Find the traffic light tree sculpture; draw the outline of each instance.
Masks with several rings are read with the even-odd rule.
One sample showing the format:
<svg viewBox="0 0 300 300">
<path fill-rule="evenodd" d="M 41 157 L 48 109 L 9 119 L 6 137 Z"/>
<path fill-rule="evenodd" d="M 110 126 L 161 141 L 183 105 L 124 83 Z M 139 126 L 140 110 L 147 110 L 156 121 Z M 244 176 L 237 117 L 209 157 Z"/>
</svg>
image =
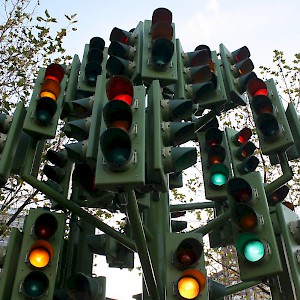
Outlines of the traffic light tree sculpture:
<svg viewBox="0 0 300 300">
<path fill-rule="evenodd" d="M 172 13 L 167 8 L 158 8 L 153 13 L 151 20 L 145 20 L 129 31 L 114 27 L 110 33 L 108 49 L 102 38 L 95 36 L 85 45 L 82 63 L 76 54 L 70 67 L 53 63 L 40 69 L 28 109 L 18 104 L 14 117 L 0 113 L 0 184 L 5 183 L 11 171 L 21 130 L 28 136 L 24 162 L 19 169 L 21 177 L 63 208 L 104 232 L 106 243 L 103 251 L 98 244 L 104 239 L 99 236 L 90 245 L 93 249 L 110 257 L 112 267 L 132 266 L 133 251 L 138 251 L 144 271 L 144 298 L 164 299 L 209 299 L 203 247 L 203 235 L 220 229 L 225 219 L 227 227 L 222 243 L 216 240 L 215 245 L 236 243 L 241 279 L 246 282 L 267 280 L 283 271 L 269 211 L 276 211 L 282 239 L 287 251 L 284 259 L 293 265 L 290 278 L 297 276 L 298 235 L 299 219 L 284 210 L 281 203 L 289 191 L 285 183 L 264 186 L 257 170 L 258 160 L 253 154 L 256 148 L 250 140 L 252 132 L 248 127 L 238 131 L 228 128 L 222 129 L 217 122 L 210 120 L 228 109 L 247 104 L 243 93 L 247 92 L 262 151 L 264 155 L 278 155 L 279 161 L 293 145 L 299 130 L 290 130 L 290 127 L 300 127 L 298 118 L 292 107 L 285 113 L 273 80 L 262 81 L 255 75 L 249 49 L 245 46 L 231 52 L 221 43 L 219 54 L 201 43 L 192 52 L 185 52 L 176 36 Z M 92 278 L 80 270 L 69 270 L 65 279 L 59 267 L 62 262 L 60 255 L 64 242 L 65 216 L 48 210 L 32 209 L 25 221 L 18 260 L 13 266 L 17 271 L 12 284 L 11 299 L 53 299 L 57 286 L 62 298 L 87 299 L 105 299 L 105 279 L 101 277 Z M 201 209 L 208 206 L 215 209 L 216 218 L 195 232 L 182 232 L 189 228 L 185 222 L 171 222 L 169 190 L 183 185 L 182 172 L 197 163 L 197 149 L 184 143 L 199 142 L 205 195 L 209 203 L 191 203 Z M 101 196 L 106 202 L 95 207 L 108 209 L 113 215 L 116 211 L 127 212 L 133 238 L 115 230 L 79 206 L 91 207 L 91 201 L 100 202 Z M 64 122 L 63 130 L 66 136 L 73 140 L 64 147 L 45 149 L 46 140 L 55 138 L 59 122 Z M 48 177 L 46 183 L 38 178 L 43 174 Z M 183 211 L 189 210 L 191 206 L 183 204 Z M 297 140 L 293 151 L 299 152 Z M 284 174 L 289 167 L 286 159 Z M 72 266 L 72 256 L 67 259 Z M 299 284 L 295 281 L 296 290 Z"/>
</svg>

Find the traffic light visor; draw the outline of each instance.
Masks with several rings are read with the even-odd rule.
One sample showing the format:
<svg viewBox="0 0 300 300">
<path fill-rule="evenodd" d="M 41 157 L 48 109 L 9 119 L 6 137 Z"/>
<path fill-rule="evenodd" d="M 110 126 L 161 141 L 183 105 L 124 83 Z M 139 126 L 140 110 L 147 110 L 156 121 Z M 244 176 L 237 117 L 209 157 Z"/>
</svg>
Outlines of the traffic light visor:
<svg viewBox="0 0 300 300">
<path fill-rule="evenodd" d="M 59 97 L 61 90 L 60 82 L 59 84 L 57 81 L 51 79 L 47 79 L 42 83 L 40 93 L 40 95 L 41 98 L 47 97 L 50 98 L 55 101 Z"/>
<path fill-rule="evenodd" d="M 173 34 L 173 27 L 169 24 L 165 22 L 158 22 L 154 25 L 152 25 L 151 33 L 151 37 L 152 41 L 156 40 L 158 38 L 164 38 L 170 40 L 172 40 Z"/>
<path fill-rule="evenodd" d="M 95 49 L 93 48 L 101 50 L 101 53 L 104 49 L 105 45 L 105 41 L 100 37 L 94 37 L 90 39 L 89 46 L 90 49 Z"/>
<path fill-rule="evenodd" d="M 254 194 L 252 189 L 249 183 L 245 180 L 241 178 L 236 177 L 229 180 L 227 184 L 227 188 L 230 195 L 237 203 L 252 203 L 253 200 L 254 202 Z"/>
<path fill-rule="evenodd" d="M 174 254 L 174 259 L 175 263 L 179 268 L 184 269 L 188 268 L 196 264 L 199 260 L 203 252 L 203 245 L 197 239 L 191 238 L 186 238 L 181 242 L 177 248 L 175 253 Z"/>
<path fill-rule="evenodd" d="M 125 44 L 129 44 L 130 40 L 130 38 L 132 35 L 132 33 L 126 31 L 118 28 L 116 27 L 115 26 L 111 32 L 110 37 L 110 41 L 112 42 L 114 41 L 119 42 Z"/>
<path fill-rule="evenodd" d="M 152 25 L 158 22 L 163 21 L 169 24 L 173 23 L 172 22 L 172 12 L 169 10 L 165 8 L 156 8 L 158 9 L 154 10 L 152 17 Z"/>
<path fill-rule="evenodd" d="M 45 214 L 41 214 L 36 220 L 34 226 L 34 232 L 37 238 L 46 240 L 47 239 L 48 239 L 54 235 L 57 229 L 58 225 L 58 223 L 56 219 L 52 214 L 46 213 Z"/>
<path fill-rule="evenodd" d="M 22 285 L 22 291 L 25 296 L 31 299 L 37 299 L 46 294 L 47 291 L 49 286 L 49 280 L 45 274 L 43 272 L 39 271 L 34 271 L 30 273 L 25 277 L 25 278 Z"/>
<path fill-rule="evenodd" d="M 153 67 L 159 70 L 165 70 L 168 66 L 168 65 L 171 60 L 174 53 L 174 44 L 171 40 L 164 38 L 158 38 L 152 42 L 152 59 Z"/>
<path fill-rule="evenodd" d="M 127 77 L 123 76 L 114 76 L 107 82 L 106 89 L 107 96 L 108 100 L 121 100 L 125 102 L 129 105 L 131 105 L 134 93 L 133 89 L 133 85 L 132 83 Z"/>
<path fill-rule="evenodd" d="M 43 97 L 45 98 L 41 98 L 37 101 L 35 113 L 36 119 L 42 126 L 46 126 L 50 124 L 55 113 L 57 109 L 57 103 L 53 99 L 48 97 Z"/>
<path fill-rule="evenodd" d="M 266 84 L 263 80 L 260 79 L 255 76 L 248 81 L 246 85 L 246 88 L 252 98 L 256 96 L 261 95 L 267 96 L 268 94 L 268 92 Z"/>
<path fill-rule="evenodd" d="M 105 131 L 104 131 L 100 138 L 100 146 L 104 157 L 107 163 L 107 167 L 115 171 L 122 171 L 129 168 L 131 166 L 133 154 L 131 140 L 127 132 L 122 129 L 118 128 L 109 128 Z"/>
<path fill-rule="evenodd" d="M 61 82 L 64 76 L 64 70 L 62 66 L 58 64 L 50 64 L 46 69 L 45 74 L 45 78 L 46 80 L 49 79 L 53 80 L 59 83 Z"/>
<path fill-rule="evenodd" d="M 104 122 L 108 128 L 114 127 L 118 128 L 122 128 L 123 130 L 127 131 L 131 128 L 132 124 L 132 112 L 130 107 L 128 104 L 121 100 L 114 100 L 107 103 L 104 108 L 103 111 Z"/>
</svg>

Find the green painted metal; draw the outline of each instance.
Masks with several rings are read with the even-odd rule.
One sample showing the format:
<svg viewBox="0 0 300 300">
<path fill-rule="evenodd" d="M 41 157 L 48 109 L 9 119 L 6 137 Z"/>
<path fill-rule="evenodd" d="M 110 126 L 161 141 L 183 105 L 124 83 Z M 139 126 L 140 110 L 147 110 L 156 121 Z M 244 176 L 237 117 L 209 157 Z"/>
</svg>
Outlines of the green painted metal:
<svg viewBox="0 0 300 300">
<path fill-rule="evenodd" d="M 12 291 L 11 299 L 24 299 L 23 288 L 24 290 L 24 280 L 27 275 L 37 270 L 46 275 L 49 281 L 49 285 L 43 299 L 53 300 L 54 291 L 56 282 L 61 274 L 60 271 L 60 259 L 62 251 L 65 231 L 65 214 L 53 213 L 43 209 L 31 209 L 24 223 L 23 232 L 23 238 L 18 261 L 16 274 Z M 53 237 L 50 237 L 49 242 L 52 246 L 54 251 L 53 257 L 50 264 L 41 269 L 35 268 L 29 265 L 28 254 L 31 247 L 37 240 L 37 237 L 35 236 L 33 228 L 38 217 L 44 214 L 51 214 L 57 222 L 57 229 Z"/>
<path fill-rule="evenodd" d="M 280 99 L 273 79 L 268 79 L 270 80 L 265 81 L 268 91 L 268 97 L 271 101 L 274 108 L 274 115 L 279 124 L 280 130 L 282 131 L 280 135 L 271 141 L 266 140 L 264 136 L 259 129 L 257 132 L 259 138 L 260 145 L 262 152 L 267 155 L 273 154 L 277 154 L 285 151 L 289 148 L 294 144 L 294 140 L 291 131 L 287 118 L 285 114 L 284 108 Z M 257 120 L 258 116 L 253 109 L 253 102 L 251 97 L 249 94 L 249 99 L 253 117 L 255 123 L 257 126 Z"/>
<path fill-rule="evenodd" d="M 143 80 L 149 84 L 154 80 L 159 79 L 162 86 L 165 86 L 174 83 L 176 83 L 177 79 L 177 61 L 176 46 L 174 48 L 174 52 L 170 63 L 166 70 L 161 71 L 159 70 L 154 70 L 153 66 L 151 54 L 151 44 L 152 46 L 151 32 L 152 22 L 149 20 L 145 20 L 144 23 L 144 31 L 143 29 L 144 35 L 143 41 L 142 64 L 142 71 L 141 75 Z M 176 24 L 172 23 L 173 31 L 172 43 L 175 45 L 175 25 Z"/>
<path fill-rule="evenodd" d="M 99 147 L 96 169 L 96 174 L 95 183 L 96 187 L 106 190 L 127 190 L 140 187 L 145 184 L 145 107 L 145 97 L 146 91 L 144 86 L 134 86 L 134 97 L 133 95 L 134 102 L 132 105 L 133 114 L 132 126 L 129 133 L 133 152 L 133 163 L 131 167 L 127 169 L 114 171 L 109 169 L 102 152 Z M 107 128 L 102 117 L 100 133 L 101 136 Z"/>
<path fill-rule="evenodd" d="M 5 255 L 5 259 L 0 279 L 0 299 L 12 299 L 11 296 L 13 290 L 13 286 L 17 270 L 18 263 L 18 259 L 20 254 L 23 236 L 23 234 L 17 228 L 13 227 L 10 234 L 8 243 Z"/>
<path fill-rule="evenodd" d="M 276 205 L 276 212 L 281 231 L 280 235 L 284 252 L 285 258 L 288 268 L 289 275 L 286 276 L 286 280 L 290 280 L 294 295 L 295 299 L 299 299 L 300 295 L 300 237 L 300 230 L 299 221 L 300 219 L 298 215 L 282 204 L 281 203 Z"/>
<path fill-rule="evenodd" d="M 7 137 L 4 146 L 0 155 L 0 181 L 3 185 L 6 182 L 11 172 L 14 160 L 14 157 L 17 151 L 18 142 L 21 132 L 26 112 L 26 111 L 22 102 L 19 102 L 17 106 L 13 116 L 12 121 L 3 121 L 8 123 L 6 127 L 8 127 L 8 131 L 0 134 Z"/>
<path fill-rule="evenodd" d="M 68 77 L 66 74 L 60 84 L 61 88 L 61 91 L 59 96 L 56 101 L 57 105 L 57 109 L 54 115 L 50 124 L 46 126 L 42 126 L 36 122 L 35 113 L 36 106 L 38 101 L 40 97 L 39 97 L 41 86 L 44 80 L 45 72 L 46 68 L 40 68 L 37 79 L 36 79 L 34 88 L 30 102 L 25 118 L 23 126 L 23 130 L 30 135 L 38 139 L 42 139 L 49 138 L 53 139 L 55 137 L 58 123 L 61 113 L 63 108 L 64 94 L 67 84 Z"/>
<path fill-rule="evenodd" d="M 252 232 L 242 232 L 237 225 L 233 227 L 233 233 L 236 243 L 240 243 L 243 237 L 243 242 L 247 242 L 254 238 L 263 241 L 265 244 L 265 257 L 262 261 L 255 263 L 248 262 L 243 254 L 244 248 L 237 245 L 240 274 L 241 280 L 246 281 L 255 280 L 265 278 L 282 272 L 282 266 L 280 258 L 273 228 L 270 217 L 266 196 L 261 177 L 259 172 L 253 172 L 238 178 L 245 180 L 250 186 L 252 190 L 251 192 L 253 197 L 247 205 L 253 209 L 258 216 L 257 225 Z M 233 221 L 238 222 L 234 216 L 234 210 L 236 206 L 236 202 L 228 189 L 228 203 L 233 215 Z M 240 189 L 237 185 L 235 188 Z"/>
</svg>

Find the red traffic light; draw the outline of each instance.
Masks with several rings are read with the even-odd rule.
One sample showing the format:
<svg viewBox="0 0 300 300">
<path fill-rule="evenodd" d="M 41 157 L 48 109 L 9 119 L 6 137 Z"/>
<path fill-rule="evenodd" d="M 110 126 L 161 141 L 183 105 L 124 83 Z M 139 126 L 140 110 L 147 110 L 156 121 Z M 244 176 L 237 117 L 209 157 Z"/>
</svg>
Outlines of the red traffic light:
<svg viewBox="0 0 300 300">
<path fill-rule="evenodd" d="M 52 237 L 55 233 L 57 229 L 58 224 L 56 218 L 51 214 L 46 213 L 41 215 L 36 219 L 36 221 L 34 227 L 34 232 L 37 238 L 46 240 Z"/>
<path fill-rule="evenodd" d="M 247 82 L 246 88 L 248 92 L 252 98 L 259 95 L 267 96 L 268 94 L 268 92 L 266 84 L 264 81 L 256 77 L 254 77 Z"/>
<path fill-rule="evenodd" d="M 268 204 L 273 206 L 279 203 L 284 201 L 284 200 L 287 196 L 289 192 L 289 187 L 287 185 L 283 185 L 283 186 L 276 190 L 267 197 Z"/>
<path fill-rule="evenodd" d="M 193 266 L 198 262 L 200 258 L 203 253 L 203 246 L 200 242 L 199 240 L 192 238 L 186 238 L 179 244 L 174 254 L 174 262 L 176 266 L 177 266 L 181 269 L 186 269 Z"/>
<path fill-rule="evenodd" d="M 134 94 L 132 81 L 131 82 L 127 77 L 119 75 L 121 76 L 114 76 L 107 82 L 106 87 L 106 91 L 107 97 L 109 101 L 114 100 L 119 100 L 123 101 L 129 105 L 133 104 L 132 103 L 133 95 Z"/>
<path fill-rule="evenodd" d="M 244 203 L 251 204 L 255 202 L 255 198 L 253 189 L 252 188 L 248 182 L 242 178 L 236 177 L 231 179 L 227 182 L 227 189 L 230 196 L 238 203 Z"/>
<path fill-rule="evenodd" d="M 61 65 L 57 64 L 52 64 L 48 66 L 45 72 L 45 79 L 50 79 L 58 82 L 59 83 L 61 82 L 63 78 L 65 73 L 63 67 Z"/>
</svg>

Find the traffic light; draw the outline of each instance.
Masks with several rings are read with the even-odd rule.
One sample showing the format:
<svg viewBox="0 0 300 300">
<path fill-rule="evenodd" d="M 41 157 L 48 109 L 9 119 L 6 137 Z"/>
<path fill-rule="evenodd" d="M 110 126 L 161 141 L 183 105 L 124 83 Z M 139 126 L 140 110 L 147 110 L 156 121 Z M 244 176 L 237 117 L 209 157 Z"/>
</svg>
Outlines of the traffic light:
<svg viewBox="0 0 300 300">
<path fill-rule="evenodd" d="M 109 58 L 106 67 L 108 72 L 112 75 L 123 75 L 129 78 L 137 84 L 141 84 L 141 66 L 142 54 L 143 32 L 143 24 L 141 21 L 136 28 L 132 32 L 128 32 L 124 30 L 114 27 L 110 35 L 110 39 L 111 43 L 108 49 Z"/>
<path fill-rule="evenodd" d="M 258 167 L 259 161 L 257 157 L 252 155 L 256 149 L 256 146 L 248 140 L 252 137 L 252 132 L 250 128 L 245 127 L 241 131 L 237 132 L 229 127 L 225 129 L 226 134 L 229 148 L 231 155 L 231 160 L 234 174 L 236 177 L 244 175 L 253 172 Z"/>
<path fill-rule="evenodd" d="M 227 194 L 225 187 L 228 180 L 231 176 L 231 171 L 229 162 L 228 157 L 228 149 L 227 149 L 225 133 L 216 127 L 214 126 L 205 128 L 206 130 L 202 132 L 200 131 L 197 132 L 197 137 L 199 142 L 202 168 L 204 182 L 205 194 L 206 199 L 215 200 L 226 200 Z"/>
<path fill-rule="evenodd" d="M 104 99 L 104 95 L 106 80 L 104 75 L 97 76 L 98 77 L 95 89 L 95 93 L 93 96 L 77 99 L 70 102 L 71 106 L 71 111 L 69 114 L 64 127 L 63 128 L 64 133 L 70 138 L 74 138 L 78 142 L 70 143 L 65 145 L 66 149 L 71 160 L 77 162 L 81 162 L 85 160 L 93 164 L 96 164 L 98 148 L 100 129 Z"/>
<path fill-rule="evenodd" d="M 268 204 L 271 206 L 274 206 L 279 203 L 284 201 L 289 192 L 289 187 L 286 185 L 284 185 L 282 186 L 273 192 L 269 195 L 267 197 Z"/>
<path fill-rule="evenodd" d="M 246 105 L 246 101 L 244 95 L 246 89 L 246 85 L 248 81 L 252 78 L 257 78 L 256 74 L 252 71 L 254 68 L 253 62 L 250 58 L 250 52 L 248 47 L 244 46 L 232 52 L 231 52 L 222 44 L 220 44 L 220 52 L 222 63 L 222 68 L 224 73 L 225 85 L 229 96 L 229 100 L 235 104 L 240 105 Z"/>
<path fill-rule="evenodd" d="M 1 113 L 0 116 L 0 155 L 1 153 L 0 160 L 0 185 L 5 184 L 5 183 L 10 175 L 11 170 L 13 165 L 15 155 L 17 150 L 18 142 L 21 133 L 26 111 L 22 102 L 19 102 L 13 116 Z"/>
<path fill-rule="evenodd" d="M 197 159 L 197 152 L 195 147 L 179 147 L 179 145 L 195 139 L 194 127 L 194 123 L 190 122 L 181 122 L 189 113 L 192 108 L 192 104 L 190 100 L 164 100 L 161 89 L 160 84 L 158 80 L 154 80 L 151 85 L 148 92 L 147 125 L 147 135 L 148 139 L 147 148 L 147 184 L 151 185 L 156 189 L 160 191 L 167 192 L 169 188 L 168 174 L 180 172 L 196 163 Z"/>
<path fill-rule="evenodd" d="M 67 198 L 68 196 L 70 179 L 73 165 L 71 161 L 69 160 L 67 151 L 64 149 L 59 151 L 55 151 L 50 149 L 47 152 L 45 157 L 48 163 L 44 165 L 43 172 L 49 179 L 45 183 L 63 195 Z"/>
<path fill-rule="evenodd" d="M 105 41 L 100 37 L 94 37 L 90 39 L 89 44 L 85 44 L 84 52 L 79 74 L 77 87 L 77 91 L 79 91 L 85 96 L 90 96 L 95 92 L 95 88 L 98 76 L 106 73 L 105 67 L 107 56 L 107 48 L 105 48 Z"/>
<path fill-rule="evenodd" d="M 176 58 L 175 35 L 175 26 L 172 22 L 172 12 L 165 8 L 157 8 L 153 13 L 152 20 L 145 20 L 144 23 L 143 53 L 142 58 L 142 79 L 149 84 L 151 84 L 152 80 L 159 79 L 162 86 L 165 86 L 177 82 L 177 63 Z"/>
<path fill-rule="evenodd" d="M 105 293 L 106 295 L 106 278 L 101 276 L 99 277 L 89 277 L 82 273 L 75 273 L 68 278 L 66 282 L 66 286 L 67 294 L 71 299 L 76 300 L 105 300 L 106 298 Z"/>
<path fill-rule="evenodd" d="M 136 188 L 144 185 L 145 181 L 145 87 L 141 86 L 133 86 L 132 82 L 125 76 L 114 76 L 107 82 L 106 89 L 107 102 L 103 108 L 103 114 L 101 126 L 100 139 L 97 163 L 95 184 L 99 189 L 114 190 L 120 190 Z"/>
<path fill-rule="evenodd" d="M 247 86 L 246 85 L 254 121 L 255 122 L 262 152 L 267 155 L 280 153 L 285 151 L 292 146 L 294 142 L 282 103 L 277 92 L 273 78 L 264 82 L 263 80 L 254 77 L 248 81 Z"/>
<path fill-rule="evenodd" d="M 53 213 L 43 209 L 31 209 L 25 221 L 23 229 L 23 239 L 17 269 L 15 276 L 14 285 L 11 299 L 53 299 L 55 284 L 59 276 L 60 261 L 64 238 L 65 228 L 65 218 L 64 214 Z"/>
<path fill-rule="evenodd" d="M 204 259 L 204 255 L 202 235 L 197 233 L 166 233 L 165 241 L 167 241 L 166 246 L 166 295 L 167 299 L 208 299 L 208 291 L 207 278 Z"/>
<path fill-rule="evenodd" d="M 40 70 L 36 80 L 34 89 L 24 122 L 23 129 L 26 132 L 30 135 L 40 139 L 51 138 L 55 137 L 59 117 L 61 116 L 64 95 L 67 79 L 64 69 L 61 65 L 52 63 L 46 69 L 42 68 Z"/>
<path fill-rule="evenodd" d="M 290 283 L 293 287 L 293 292 L 295 299 L 299 299 L 300 295 L 300 268 L 299 264 L 300 246 L 300 220 L 298 214 L 297 214 L 282 204 L 278 204 L 276 207 L 276 211 L 277 219 L 279 223 L 280 231 L 280 235 L 281 241 L 284 251 L 286 263 L 288 267 L 289 274 L 285 274 L 285 280 L 289 280 L 286 277 L 290 279 Z"/>
<path fill-rule="evenodd" d="M 100 255 L 106 255 L 106 260 L 110 267 L 119 268 L 123 268 L 134 269 L 134 252 L 124 246 L 116 240 L 108 235 L 104 234 L 99 235 L 92 235 L 88 236 L 88 245 L 91 252 Z"/>
<path fill-rule="evenodd" d="M 232 214 L 232 220 L 235 224 L 234 228 L 234 235 L 238 256 L 241 280 L 246 281 L 260 279 L 282 272 L 282 267 L 271 220 L 267 201 L 261 177 L 259 172 L 253 172 L 240 177 L 235 177 L 229 180 L 226 186 L 228 194 L 228 201 Z"/>
<path fill-rule="evenodd" d="M 200 108 L 206 109 L 204 108 L 214 109 L 221 106 L 227 102 L 227 98 L 221 69 L 221 60 L 219 60 L 215 51 L 211 52 L 210 48 L 205 45 L 199 45 L 194 52 L 190 52 L 184 53 L 181 46 L 179 39 L 176 39 L 178 69 L 178 78 L 176 97 L 189 99 L 198 104 Z"/>
</svg>

